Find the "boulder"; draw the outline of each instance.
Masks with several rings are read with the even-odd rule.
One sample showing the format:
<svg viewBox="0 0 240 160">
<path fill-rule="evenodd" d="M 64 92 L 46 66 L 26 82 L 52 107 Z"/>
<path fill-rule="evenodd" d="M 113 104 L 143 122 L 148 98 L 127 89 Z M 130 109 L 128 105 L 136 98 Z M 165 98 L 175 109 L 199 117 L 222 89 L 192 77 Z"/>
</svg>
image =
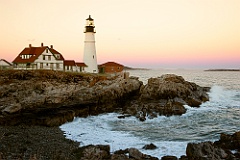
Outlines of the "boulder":
<svg viewBox="0 0 240 160">
<path fill-rule="evenodd" d="M 230 135 L 222 133 L 220 136 L 220 140 L 215 142 L 214 144 L 222 148 L 230 150 L 235 150 L 240 148 L 240 131 L 236 132 L 232 135 Z"/>
<path fill-rule="evenodd" d="M 128 152 L 129 150 L 129 158 L 133 158 L 137 160 L 141 160 L 144 156 L 144 154 L 140 152 L 140 151 L 135 148 L 129 148 Z"/>
<path fill-rule="evenodd" d="M 198 144 L 193 143 L 189 143 L 187 146 L 186 150 L 186 154 L 189 159 L 199 160 L 201 159 L 212 160 L 210 159 L 219 160 L 226 159 L 228 156 L 228 154 L 221 148 L 214 146 L 212 142 L 204 142 L 200 143 L 196 143 Z"/>
<path fill-rule="evenodd" d="M 111 155 L 110 157 L 110 146 L 106 145 L 95 145 L 97 146 L 91 145 L 87 145 L 89 146 L 85 146 L 80 148 L 75 151 L 77 156 L 80 158 L 78 159 L 85 160 L 95 160 L 110 159 Z"/>
<path fill-rule="evenodd" d="M 141 95 L 140 99 L 143 101 L 154 100 L 160 100 L 162 99 L 173 100 L 177 98 L 181 99 L 191 106 L 192 106 L 193 103 L 195 106 L 199 106 L 198 101 L 201 102 L 208 100 L 209 98 L 206 92 L 206 89 L 197 85 L 194 83 L 188 82 L 184 80 L 181 76 L 179 76 L 172 74 L 167 74 L 157 78 L 150 78 L 148 81 L 147 85 L 141 88 Z M 191 102 L 191 100 L 193 101 L 195 102 Z"/>
<path fill-rule="evenodd" d="M 157 148 L 157 146 L 151 143 L 146 145 L 143 147 L 143 149 L 148 150 L 153 150 Z"/>
<path fill-rule="evenodd" d="M 146 160 L 144 159 L 149 160 L 158 160 L 158 158 L 150 156 L 151 155 L 148 155 L 141 153 L 138 149 L 134 148 L 130 148 L 128 149 L 129 153 L 129 158 L 133 158 L 135 160 Z"/>
</svg>

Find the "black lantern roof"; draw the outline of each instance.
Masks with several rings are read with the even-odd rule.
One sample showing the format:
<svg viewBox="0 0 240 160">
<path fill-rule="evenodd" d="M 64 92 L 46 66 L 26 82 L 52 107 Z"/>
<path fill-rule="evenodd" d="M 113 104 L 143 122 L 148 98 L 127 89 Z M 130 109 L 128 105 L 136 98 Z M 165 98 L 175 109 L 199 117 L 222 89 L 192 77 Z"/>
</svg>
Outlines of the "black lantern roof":
<svg viewBox="0 0 240 160">
<path fill-rule="evenodd" d="M 89 15 L 89 16 L 86 20 L 94 21 L 93 20 L 93 18 L 92 20 L 91 15 Z"/>
</svg>

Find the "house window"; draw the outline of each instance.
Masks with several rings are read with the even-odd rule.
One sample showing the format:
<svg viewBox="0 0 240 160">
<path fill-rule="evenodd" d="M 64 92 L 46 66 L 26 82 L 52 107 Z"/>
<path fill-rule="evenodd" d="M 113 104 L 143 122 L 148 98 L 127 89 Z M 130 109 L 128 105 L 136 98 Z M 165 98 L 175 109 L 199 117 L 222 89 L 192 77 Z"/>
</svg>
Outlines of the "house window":
<svg viewBox="0 0 240 160">
<path fill-rule="evenodd" d="M 46 49 L 46 53 L 48 53 L 48 49 Z"/>
<path fill-rule="evenodd" d="M 48 58 L 49 61 L 51 61 L 51 55 L 49 55 Z"/>
<path fill-rule="evenodd" d="M 26 68 L 30 68 L 30 63 L 27 63 L 26 66 Z"/>
<path fill-rule="evenodd" d="M 50 69 L 54 70 L 53 69 L 53 63 L 50 63 Z"/>
<path fill-rule="evenodd" d="M 94 60 L 94 56 L 93 54 L 93 58 Z"/>
<path fill-rule="evenodd" d="M 43 60 L 45 60 L 46 59 L 44 54 L 43 56 Z"/>
<path fill-rule="evenodd" d="M 46 66 L 48 66 L 48 63 L 46 63 Z"/>
<path fill-rule="evenodd" d="M 40 63 L 40 69 L 44 68 L 43 67 L 43 63 Z"/>
<path fill-rule="evenodd" d="M 69 70 L 69 66 L 67 66 L 67 70 Z"/>
<path fill-rule="evenodd" d="M 60 67 L 60 65 L 58 64 L 56 64 L 56 69 L 59 69 Z"/>
</svg>

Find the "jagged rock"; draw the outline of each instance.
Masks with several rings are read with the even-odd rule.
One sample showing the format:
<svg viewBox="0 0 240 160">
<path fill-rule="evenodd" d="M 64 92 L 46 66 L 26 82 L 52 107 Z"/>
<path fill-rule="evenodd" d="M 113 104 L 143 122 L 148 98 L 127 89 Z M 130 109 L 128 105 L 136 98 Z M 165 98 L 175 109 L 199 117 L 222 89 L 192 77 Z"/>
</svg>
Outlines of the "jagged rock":
<svg viewBox="0 0 240 160">
<path fill-rule="evenodd" d="M 91 145 L 87 145 L 89 146 L 85 146 L 80 148 L 76 151 L 75 151 L 77 154 L 79 158 L 79 159 L 84 160 L 97 160 L 110 159 L 111 155 L 110 157 L 110 146 L 108 145 L 95 145 L 97 146 Z"/>
<path fill-rule="evenodd" d="M 151 155 L 148 155 L 141 153 L 138 149 L 134 148 L 130 148 L 128 149 L 129 153 L 129 158 L 132 158 L 136 160 L 146 160 L 144 159 L 153 160 L 158 160 L 158 158 L 150 156 Z"/>
<path fill-rule="evenodd" d="M 128 152 L 129 150 L 129 157 L 132 158 L 139 160 L 141 160 L 144 156 L 144 154 L 140 152 L 140 151 L 135 148 L 129 148 Z"/>
<path fill-rule="evenodd" d="M 201 143 L 196 144 L 192 143 L 188 143 L 186 150 L 186 154 L 189 159 L 199 160 L 201 159 L 212 160 L 210 159 L 219 160 L 226 159 L 228 156 L 228 154 L 222 149 L 218 147 L 215 147 L 212 142 L 203 142 Z"/>
<path fill-rule="evenodd" d="M 116 151 L 115 150 L 114 154 L 125 154 L 129 153 L 128 149 L 123 150 L 121 149 Z"/>
<path fill-rule="evenodd" d="M 238 132 L 237 132 L 232 135 L 230 135 L 222 133 L 220 136 L 220 140 L 215 142 L 214 144 L 222 148 L 231 150 L 240 149 L 240 131 Z"/>
<path fill-rule="evenodd" d="M 143 149 L 148 150 L 153 150 L 157 148 L 157 146 L 151 143 L 146 145 L 143 147 Z"/>
</svg>

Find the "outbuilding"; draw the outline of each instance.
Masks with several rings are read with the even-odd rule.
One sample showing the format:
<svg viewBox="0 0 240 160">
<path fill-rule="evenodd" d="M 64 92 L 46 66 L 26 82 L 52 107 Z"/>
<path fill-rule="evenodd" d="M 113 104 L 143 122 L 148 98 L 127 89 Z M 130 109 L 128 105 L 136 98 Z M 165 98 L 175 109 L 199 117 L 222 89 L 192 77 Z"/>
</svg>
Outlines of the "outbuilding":
<svg viewBox="0 0 240 160">
<path fill-rule="evenodd" d="M 99 73 L 110 73 L 110 74 L 122 72 L 124 68 L 125 67 L 121 64 L 114 62 L 107 62 L 98 66 L 99 70 Z"/>
<path fill-rule="evenodd" d="M 12 69 L 12 64 L 4 59 L 0 59 L 0 70 Z"/>
</svg>

